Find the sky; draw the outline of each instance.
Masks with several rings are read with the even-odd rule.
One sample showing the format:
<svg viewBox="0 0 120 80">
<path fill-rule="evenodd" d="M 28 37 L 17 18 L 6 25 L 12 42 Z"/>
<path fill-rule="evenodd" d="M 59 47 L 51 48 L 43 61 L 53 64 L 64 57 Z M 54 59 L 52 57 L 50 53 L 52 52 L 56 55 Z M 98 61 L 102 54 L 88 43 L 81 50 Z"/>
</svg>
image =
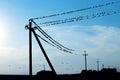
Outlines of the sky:
<svg viewBox="0 0 120 80">
<path fill-rule="evenodd" d="M 84 68 L 85 67 L 84 62 L 84 57 L 83 55 L 85 50 L 88 55 L 87 58 L 87 65 L 88 69 L 96 70 L 97 68 L 97 62 L 95 61 L 99 60 L 100 69 L 105 68 L 117 68 L 118 71 L 120 71 L 120 63 L 119 65 L 120 57 L 119 59 L 120 53 L 120 1 L 118 0 L 84 0 L 50 0 L 0 0 L 0 74 L 29 74 L 29 30 L 25 30 L 25 25 L 29 25 L 29 19 L 38 17 L 42 17 L 51 15 L 55 14 L 59 14 L 58 16 L 50 17 L 39 19 L 34 20 L 42 29 L 54 39 L 61 44 L 65 46 L 74 50 L 72 54 L 59 50 L 40 39 L 41 42 L 57 74 L 67 74 L 80 73 Z M 38 72 L 44 69 L 44 64 L 46 70 L 51 70 L 45 59 L 43 54 L 40 49 L 38 44 L 34 36 L 32 38 L 33 53 L 32 51 L 33 59 L 33 73 L 34 75 Z M 65 20 L 69 19 L 69 21 L 72 17 L 74 20 L 71 22 L 62 23 L 54 25 L 49 25 L 49 26 L 41 24 L 40 26 L 40 23 L 48 22 L 52 21 L 61 20 Z M 82 15 L 83 19 L 78 21 L 77 22 L 76 18 L 81 17 Z M 37 32 L 37 33 L 43 37 L 41 33 Z M 70 11 L 74 11 L 71 13 L 66 13 Z M 100 14 L 105 11 L 105 14 Z M 84 9 L 81 12 L 80 9 Z M 100 5 L 105 5 L 103 6 L 100 7 Z M 33 22 L 33 27 L 35 26 Z M 99 6 L 99 7 L 95 7 L 95 6 Z"/>
</svg>

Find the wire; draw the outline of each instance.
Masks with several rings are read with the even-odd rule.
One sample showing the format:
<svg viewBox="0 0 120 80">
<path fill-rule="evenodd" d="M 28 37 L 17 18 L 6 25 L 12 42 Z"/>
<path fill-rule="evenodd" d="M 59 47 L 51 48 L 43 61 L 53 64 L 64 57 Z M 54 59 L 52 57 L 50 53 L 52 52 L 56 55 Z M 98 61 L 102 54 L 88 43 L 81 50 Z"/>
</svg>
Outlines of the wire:
<svg viewBox="0 0 120 80">
<path fill-rule="evenodd" d="M 87 19 L 92 19 L 101 17 L 108 16 L 120 13 L 120 10 L 115 10 L 113 11 L 107 11 L 109 12 L 105 11 L 96 13 L 88 15 L 81 16 L 77 16 L 75 17 L 69 18 L 58 20 L 51 21 L 39 23 L 39 25 L 43 26 L 41 25 L 46 26 L 48 26 L 61 24 L 73 22 L 79 21 Z"/>
<path fill-rule="evenodd" d="M 49 15 L 45 16 L 38 17 L 34 18 L 30 18 L 34 20 L 47 18 L 54 17 L 58 16 L 63 15 L 74 13 L 87 10 L 98 8 L 111 5 L 120 3 L 120 1 L 111 1 L 113 2 L 109 2 L 102 4 L 100 4 L 88 7 L 75 10 L 65 12 L 54 14 Z"/>
<path fill-rule="evenodd" d="M 62 45 L 55 40 L 46 33 L 45 34 L 47 35 L 43 35 L 53 43 L 58 46 L 60 46 L 64 48 L 69 50 L 74 51 L 74 50 L 68 48 Z M 41 30 L 39 29 L 38 29 L 39 31 Z M 38 28 L 40 28 L 39 26 Z"/>
<path fill-rule="evenodd" d="M 40 36 L 41 35 L 36 34 L 37 36 L 47 43 L 58 49 L 62 51 L 67 52 L 72 54 L 72 52 L 62 48 L 63 47 L 57 46 L 55 45 L 46 40 Z"/>
<path fill-rule="evenodd" d="M 55 40 L 51 37 L 43 30 L 42 31 L 42 27 L 41 29 L 34 21 L 31 21 L 38 27 L 34 27 L 39 30 L 38 31 L 44 35 L 47 39 L 51 41 L 51 42 L 59 47 L 62 47 L 68 50 L 73 51 L 75 50 L 73 50 L 68 48 L 62 45 Z"/>
<path fill-rule="evenodd" d="M 46 33 L 34 20 L 39 19 L 47 18 L 52 17 L 63 15 L 77 12 L 82 11 L 89 10 L 90 9 L 97 8 L 110 5 L 119 3 L 120 1 L 113 1 L 115 2 L 111 2 L 103 4 L 98 5 L 85 8 L 71 11 L 61 13 L 45 16 L 40 17 L 29 19 L 37 26 L 33 28 L 37 29 L 43 36 L 47 39 L 45 39 L 39 35 L 37 33 L 36 35 L 44 41 L 49 44 L 56 48 L 65 52 L 67 52 L 73 54 L 72 50 L 73 51 L 75 50 L 71 49 L 70 49 L 66 47 L 59 43 Z M 117 11 L 113 10 L 115 11 L 104 12 L 106 11 L 102 12 L 101 12 L 93 14 L 81 16 L 74 17 L 65 19 L 52 21 L 47 22 L 43 22 L 39 24 L 41 25 L 50 26 L 51 25 L 55 25 L 59 24 L 72 22 L 79 21 L 87 19 L 91 19 L 101 17 L 115 14 L 120 13 L 120 10 L 115 10 Z"/>
</svg>

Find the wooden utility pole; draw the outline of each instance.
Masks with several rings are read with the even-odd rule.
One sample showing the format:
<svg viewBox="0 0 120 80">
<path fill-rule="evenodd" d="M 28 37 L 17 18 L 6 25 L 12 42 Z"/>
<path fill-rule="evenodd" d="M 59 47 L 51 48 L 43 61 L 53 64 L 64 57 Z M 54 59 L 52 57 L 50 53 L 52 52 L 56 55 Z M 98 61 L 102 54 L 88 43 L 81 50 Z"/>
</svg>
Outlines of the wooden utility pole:
<svg viewBox="0 0 120 80">
<path fill-rule="evenodd" d="M 32 28 L 32 20 L 30 18 L 28 27 L 29 29 L 29 75 L 31 79 L 32 77 L 32 30 L 31 32 Z"/>
</svg>

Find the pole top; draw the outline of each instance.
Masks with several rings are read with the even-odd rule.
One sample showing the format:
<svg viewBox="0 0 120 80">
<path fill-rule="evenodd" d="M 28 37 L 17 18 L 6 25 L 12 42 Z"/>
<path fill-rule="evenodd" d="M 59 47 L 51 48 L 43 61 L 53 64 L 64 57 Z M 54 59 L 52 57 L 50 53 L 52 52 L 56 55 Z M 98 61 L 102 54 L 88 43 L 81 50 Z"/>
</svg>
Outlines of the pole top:
<svg viewBox="0 0 120 80">
<path fill-rule="evenodd" d="M 88 56 L 88 54 L 86 54 L 86 50 L 84 50 L 84 52 L 83 56 Z"/>
</svg>

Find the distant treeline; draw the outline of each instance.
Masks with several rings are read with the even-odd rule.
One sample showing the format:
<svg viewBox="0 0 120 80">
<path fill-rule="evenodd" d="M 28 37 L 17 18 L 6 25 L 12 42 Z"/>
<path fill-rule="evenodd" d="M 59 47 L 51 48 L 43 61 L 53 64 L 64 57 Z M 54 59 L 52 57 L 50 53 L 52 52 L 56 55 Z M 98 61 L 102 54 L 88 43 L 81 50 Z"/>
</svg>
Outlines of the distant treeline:
<svg viewBox="0 0 120 80">
<path fill-rule="evenodd" d="M 120 80 L 120 72 L 116 72 L 118 71 L 114 68 L 112 69 L 108 68 L 110 69 L 104 69 L 106 68 L 102 69 L 101 71 L 91 70 L 82 70 L 82 72 L 81 73 L 73 74 L 68 74 L 54 75 L 52 71 L 42 71 L 38 72 L 35 76 L 29 77 L 29 75 L 0 75 L 0 80 Z"/>
<path fill-rule="evenodd" d="M 78 74 L 71 74 L 67 75 L 69 74 L 63 75 L 59 75 L 55 76 L 51 71 L 44 71 L 38 72 L 36 76 L 33 78 L 36 80 L 120 80 L 120 73 L 116 71 L 118 70 L 114 69 L 116 68 L 110 69 L 111 68 L 107 69 L 103 68 L 105 69 L 100 70 L 102 71 L 90 70 L 86 70 L 88 71 L 84 70 L 80 73 Z"/>
</svg>

